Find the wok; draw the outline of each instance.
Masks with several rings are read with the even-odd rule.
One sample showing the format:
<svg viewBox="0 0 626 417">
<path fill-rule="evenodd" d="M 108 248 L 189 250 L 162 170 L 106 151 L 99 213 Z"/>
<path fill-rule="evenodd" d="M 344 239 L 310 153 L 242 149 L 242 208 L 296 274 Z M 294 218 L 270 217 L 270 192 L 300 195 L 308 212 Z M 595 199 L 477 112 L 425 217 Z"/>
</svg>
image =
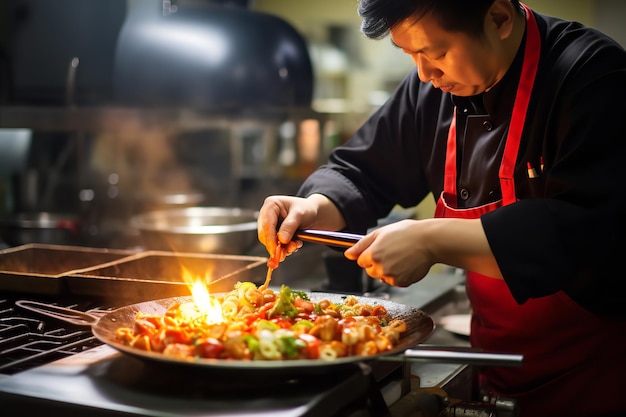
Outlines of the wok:
<svg viewBox="0 0 626 417">
<path fill-rule="evenodd" d="M 39 302 L 23 300 L 15 302 L 20 307 L 66 321 L 76 325 L 89 325 L 97 339 L 119 351 L 142 359 L 161 363 L 194 365 L 215 370 L 272 371 L 297 373 L 302 372 L 323 372 L 329 369 L 371 360 L 419 361 L 455 363 L 471 363 L 513 366 L 521 364 L 521 355 L 495 354 L 472 351 L 443 351 L 428 349 L 411 349 L 428 338 L 435 329 L 433 319 L 418 308 L 397 303 L 391 301 L 357 296 L 357 300 L 361 303 L 384 306 L 393 319 L 401 319 L 406 322 L 407 328 L 398 344 L 392 350 L 372 356 L 353 356 L 338 358 L 332 361 L 316 360 L 248 361 L 195 358 L 191 359 L 171 357 L 159 353 L 142 350 L 125 345 L 116 340 L 115 333 L 119 327 L 133 327 L 137 313 L 152 315 L 163 315 L 170 306 L 177 302 L 191 302 L 191 296 L 174 297 L 128 305 L 111 311 L 86 313 Z M 326 299 L 334 303 L 342 303 L 346 296 L 341 294 L 318 292 L 306 293 L 313 303 Z"/>
</svg>

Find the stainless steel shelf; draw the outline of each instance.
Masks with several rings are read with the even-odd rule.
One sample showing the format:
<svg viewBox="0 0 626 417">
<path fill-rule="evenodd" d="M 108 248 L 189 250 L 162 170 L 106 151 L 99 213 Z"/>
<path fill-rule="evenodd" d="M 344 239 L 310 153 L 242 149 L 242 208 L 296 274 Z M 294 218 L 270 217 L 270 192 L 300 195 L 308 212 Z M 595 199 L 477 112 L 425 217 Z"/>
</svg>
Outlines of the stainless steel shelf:
<svg viewBox="0 0 626 417">
<path fill-rule="evenodd" d="M 162 108 L 108 107 L 46 107 L 24 106 L 0 106 L 0 128 L 26 128 L 42 131 L 56 131 L 111 132 L 149 128 L 170 129 L 174 131 L 188 131 L 220 128 L 224 129 L 232 127 L 234 122 L 279 120 L 312 118 L 321 119 L 325 116 L 309 108 L 264 108 L 230 109 Z"/>
</svg>

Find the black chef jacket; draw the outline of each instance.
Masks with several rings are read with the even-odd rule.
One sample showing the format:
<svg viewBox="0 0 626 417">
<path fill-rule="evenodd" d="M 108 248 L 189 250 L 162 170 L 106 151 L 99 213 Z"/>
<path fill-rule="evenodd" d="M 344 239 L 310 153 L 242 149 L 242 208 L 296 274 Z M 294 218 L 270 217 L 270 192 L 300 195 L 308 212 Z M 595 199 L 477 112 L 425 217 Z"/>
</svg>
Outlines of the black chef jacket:
<svg viewBox="0 0 626 417">
<path fill-rule="evenodd" d="M 626 278 L 621 248 L 626 232 L 626 105 L 626 53 L 619 45 L 594 29 L 535 13 L 542 40 L 540 61 L 521 141 L 515 173 L 517 202 L 484 215 L 481 219 L 489 243 L 505 280 L 518 303 L 563 290 L 574 300 L 592 312 L 613 317 L 626 318 L 621 289 Z M 416 69 L 410 72 L 385 104 L 373 114 L 346 144 L 334 149 L 327 162 L 306 179 L 298 194 L 305 197 L 313 193 L 324 194 L 336 204 L 346 220 L 347 230 L 362 233 L 388 214 L 394 206 L 413 207 L 431 193 L 437 197 L 442 192 L 447 135 L 455 104 L 457 108 L 457 184 L 459 207 L 472 207 L 499 199 L 501 195 L 498 174 L 522 63 L 522 46 L 513 64 L 503 79 L 489 91 L 473 97 L 455 97 L 418 80 Z M 529 176 L 529 166 L 537 174 Z"/>
</svg>

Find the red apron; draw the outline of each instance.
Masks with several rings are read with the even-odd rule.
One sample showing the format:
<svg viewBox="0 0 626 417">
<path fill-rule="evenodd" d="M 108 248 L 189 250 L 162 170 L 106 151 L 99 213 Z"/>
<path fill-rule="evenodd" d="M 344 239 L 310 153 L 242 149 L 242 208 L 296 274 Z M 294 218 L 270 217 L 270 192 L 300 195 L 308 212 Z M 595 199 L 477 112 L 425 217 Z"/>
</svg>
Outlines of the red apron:
<svg viewBox="0 0 626 417">
<path fill-rule="evenodd" d="M 524 354 L 524 364 L 520 367 L 485 367 L 479 370 L 480 387 L 502 397 L 515 398 L 518 402 L 522 416 L 580 416 L 625 415 L 626 403 L 620 400 L 625 383 L 626 323 L 604 319 L 593 314 L 578 305 L 562 292 L 528 301 L 520 306 L 513 298 L 504 280 L 481 275 L 470 271 L 467 275 L 467 291 L 472 307 L 471 338 L 472 345 L 488 351 Z M 516 201 L 513 175 L 528 104 L 539 60 L 541 42 L 536 22 L 531 11 L 525 5 L 527 26 L 523 66 L 503 155 L 499 171 L 502 199 L 486 205 L 467 209 L 457 209 L 456 164 L 456 111 L 449 129 L 445 169 L 444 189 L 437 203 L 434 217 L 477 218 L 488 212 Z"/>
</svg>

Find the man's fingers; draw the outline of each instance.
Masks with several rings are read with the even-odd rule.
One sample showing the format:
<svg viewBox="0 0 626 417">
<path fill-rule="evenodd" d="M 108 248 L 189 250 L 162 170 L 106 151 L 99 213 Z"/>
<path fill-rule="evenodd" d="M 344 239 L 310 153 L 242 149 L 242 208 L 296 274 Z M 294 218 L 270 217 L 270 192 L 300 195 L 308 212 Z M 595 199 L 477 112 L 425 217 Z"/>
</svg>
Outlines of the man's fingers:
<svg viewBox="0 0 626 417">
<path fill-rule="evenodd" d="M 375 237 L 369 233 L 362 238 L 351 247 L 344 252 L 344 256 L 348 259 L 356 261 L 366 249 L 370 247 Z"/>
</svg>

